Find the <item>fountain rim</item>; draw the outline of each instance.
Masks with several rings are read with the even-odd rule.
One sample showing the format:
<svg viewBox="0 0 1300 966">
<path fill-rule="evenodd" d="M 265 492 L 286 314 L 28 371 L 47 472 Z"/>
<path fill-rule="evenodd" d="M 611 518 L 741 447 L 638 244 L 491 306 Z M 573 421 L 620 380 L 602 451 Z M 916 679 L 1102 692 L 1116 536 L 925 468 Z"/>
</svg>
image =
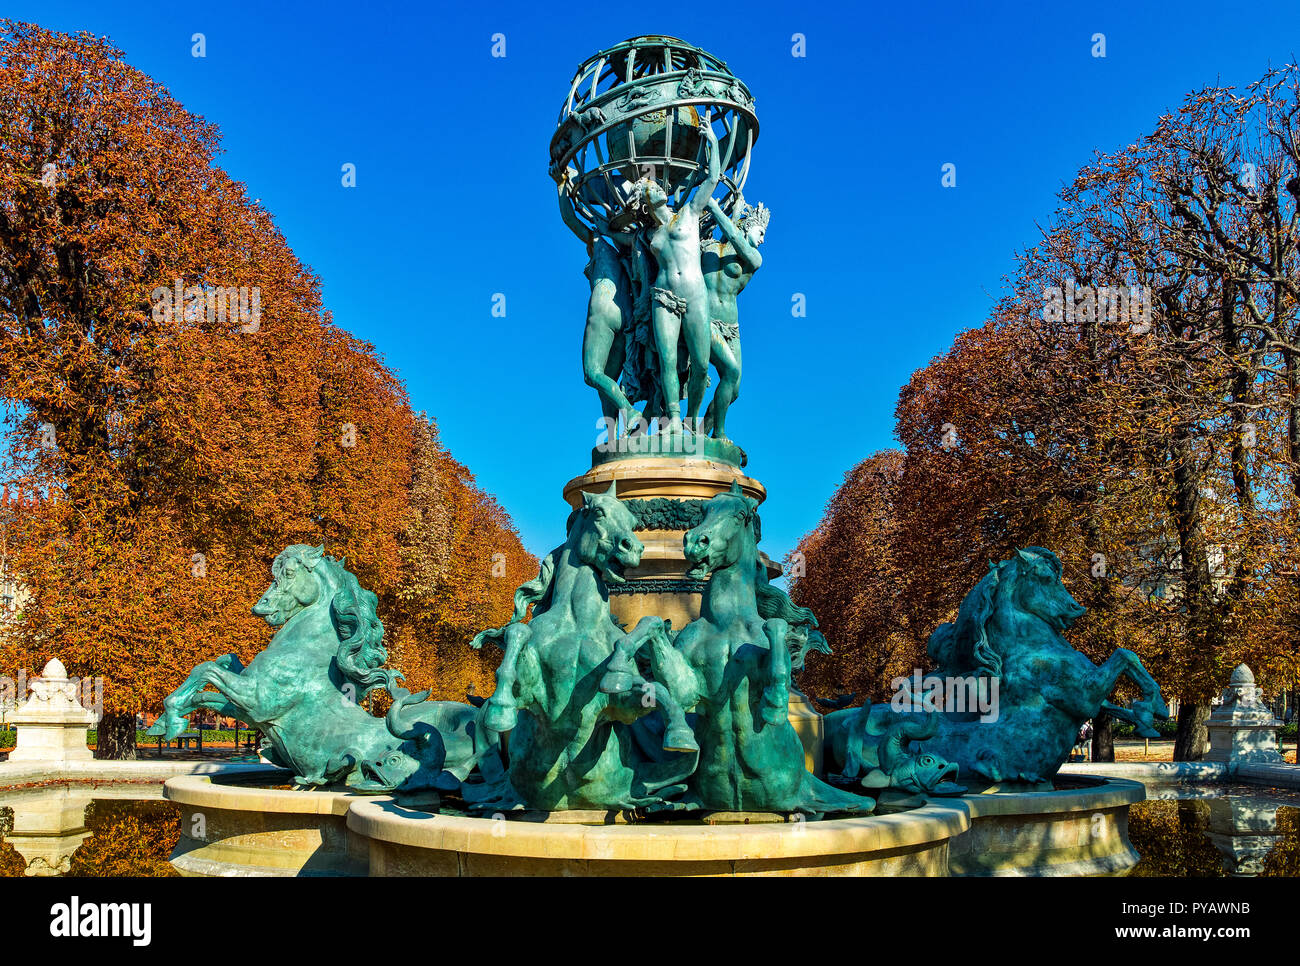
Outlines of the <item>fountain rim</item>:
<svg viewBox="0 0 1300 966">
<path fill-rule="evenodd" d="M 796 859 L 892 852 L 939 845 L 968 829 L 972 820 L 964 808 L 933 803 L 905 812 L 791 823 L 721 824 L 642 823 L 621 825 L 569 825 L 430 814 L 396 805 L 391 799 L 384 798 L 354 803 L 347 812 L 347 824 L 350 831 L 371 840 L 408 848 L 509 857 L 561 860 L 708 862 L 754 859 Z"/>
<path fill-rule="evenodd" d="M 1081 812 L 1135 804 L 1147 798 L 1145 786 L 1140 782 L 1125 778 L 1071 773 L 1068 777 L 1074 780 L 1089 780 L 1086 787 L 1036 791 L 998 792 L 964 795 L 950 800 L 961 802 L 973 819 L 995 816 Z"/>
<path fill-rule="evenodd" d="M 374 798 L 371 794 L 342 789 L 311 790 L 305 789 L 277 789 L 251 783 L 254 779 L 282 781 L 291 776 L 291 772 L 269 764 L 264 770 L 257 769 L 215 776 L 209 774 L 183 775 L 167 779 L 163 784 L 163 797 L 180 805 L 232 810 L 284 813 L 345 815 L 352 802 Z"/>
</svg>

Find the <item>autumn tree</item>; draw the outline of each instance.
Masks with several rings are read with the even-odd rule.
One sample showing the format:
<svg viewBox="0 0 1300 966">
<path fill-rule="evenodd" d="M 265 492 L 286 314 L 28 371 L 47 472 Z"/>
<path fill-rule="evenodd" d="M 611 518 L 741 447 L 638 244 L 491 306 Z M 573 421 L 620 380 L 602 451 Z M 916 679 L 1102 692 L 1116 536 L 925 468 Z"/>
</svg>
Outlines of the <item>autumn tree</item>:
<svg viewBox="0 0 1300 966">
<path fill-rule="evenodd" d="M 801 688 L 825 699 L 842 692 L 853 692 L 866 701 L 888 700 L 891 681 L 924 663 L 924 646 L 917 650 L 917 635 L 911 632 L 902 594 L 905 578 L 896 561 L 897 502 L 903 492 L 902 475 L 903 454 L 895 449 L 874 454 L 849 471 L 829 503 L 820 526 L 801 540 L 791 559 L 801 562 L 790 578 L 791 598 L 818 614 L 820 628 L 833 648 L 831 654 L 813 657 L 800 679 Z"/>
<path fill-rule="evenodd" d="M 1176 757 L 1199 758 L 1210 700 L 1238 660 L 1248 660 L 1264 680 L 1283 685 L 1294 679 L 1295 610 L 1297 475 L 1295 365 L 1296 195 L 1300 188 L 1296 154 L 1297 70 L 1271 71 L 1244 91 L 1213 87 L 1190 95 L 1180 110 L 1159 120 L 1153 135 L 1086 168 L 1065 195 L 1090 235 L 1128 265 L 1134 277 L 1153 292 L 1156 309 L 1144 351 L 1148 362 L 1134 388 L 1145 440 L 1142 450 L 1167 510 L 1175 541 L 1180 609 L 1187 625 L 1184 645 L 1176 650 L 1167 679 L 1181 698 Z"/>
<path fill-rule="evenodd" d="M 422 416 L 417 421 L 412 461 L 415 468 L 407 520 L 400 534 L 403 577 L 394 602 L 404 634 L 394 654 L 394 663 L 408 674 L 408 686 L 430 687 L 438 699 L 461 700 L 469 690 L 480 696 L 491 695 L 498 654 L 470 649 L 467 642 L 483 628 L 504 623 L 512 613 L 514 589 L 536 575 L 537 559 L 524 548 L 510 519 L 494 498 L 480 489 L 471 473 L 442 447 L 436 424 Z"/>
<path fill-rule="evenodd" d="M 13 659 L 37 666 L 56 649 L 72 674 L 106 682 L 98 751 L 116 757 L 133 747 L 135 711 L 156 706 L 179 665 L 208 655 L 214 641 L 247 654 L 253 637 L 236 617 L 261 576 L 233 564 L 255 546 L 263 557 L 286 531 L 302 529 L 312 459 L 320 325 L 316 282 L 294 259 L 267 216 L 214 164 L 216 129 L 186 112 L 158 85 L 125 64 L 108 42 L 6 22 L 0 50 L 0 377 L 9 418 L 9 474 L 46 494 L 39 512 L 26 517 L 16 566 L 37 596 L 25 614 L 25 646 Z M 217 288 L 259 290 L 260 312 L 208 311 Z"/>
<path fill-rule="evenodd" d="M 404 536 L 425 495 L 417 482 L 426 425 L 413 415 L 403 388 L 371 346 L 336 328 L 321 305 L 319 281 L 294 255 L 267 213 L 217 166 L 217 129 L 184 109 L 159 85 L 125 63 L 108 41 L 83 34 L 73 37 L 7 21 L 0 25 L 0 397 L 5 409 L 4 478 L 40 497 L 7 525 L 8 564 L 32 594 L 0 656 L 6 669 L 35 671 L 56 654 L 74 676 L 104 680 L 98 755 L 133 755 L 135 713 L 155 710 L 195 663 L 232 651 L 246 661 L 264 645 L 270 630 L 247 611 L 266 585 L 270 560 L 288 543 L 323 543 L 381 597 L 381 617 L 407 657 L 422 654 L 425 633 L 447 610 L 463 623 L 505 619 L 504 592 L 484 589 L 465 574 L 481 563 L 476 540 L 497 540 L 516 575 L 532 566 L 505 514 L 462 473 L 454 501 L 457 531 L 448 543 L 455 566 L 438 593 L 468 595 L 425 607 L 428 619 L 404 626 L 419 580 L 406 578 L 414 560 Z"/>
<path fill-rule="evenodd" d="M 900 574 L 900 623 L 919 636 L 950 616 L 987 564 L 1031 543 L 1055 549 L 1063 559 L 1067 587 L 1089 610 L 1070 640 L 1096 661 L 1120 646 L 1135 650 L 1180 705 L 1177 757 L 1199 758 L 1209 701 L 1238 661 L 1248 661 L 1263 681 L 1282 688 L 1294 680 L 1297 562 L 1296 317 L 1297 71 L 1288 67 L 1242 92 L 1213 89 L 1192 94 L 1178 113 L 1160 119 L 1153 134 L 1091 164 L 1062 192 L 1061 203 L 1038 244 L 1025 252 L 985 325 L 959 335 L 950 350 L 916 373 L 900 393 L 896 432 L 904 448 L 890 558 Z M 835 501 L 815 535 L 821 541 L 843 509 Z M 844 588 L 820 591 L 827 601 L 852 599 Z M 809 540 L 809 568 L 821 545 Z"/>
</svg>

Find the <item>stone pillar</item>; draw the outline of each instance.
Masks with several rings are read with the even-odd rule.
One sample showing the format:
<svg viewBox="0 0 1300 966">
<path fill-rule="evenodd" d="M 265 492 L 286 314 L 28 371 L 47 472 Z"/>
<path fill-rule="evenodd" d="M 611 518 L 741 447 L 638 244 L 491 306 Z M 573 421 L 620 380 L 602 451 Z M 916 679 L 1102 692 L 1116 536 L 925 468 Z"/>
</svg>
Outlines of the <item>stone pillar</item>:
<svg viewBox="0 0 1300 966">
<path fill-rule="evenodd" d="M 1232 673 L 1228 687 L 1224 690 L 1222 704 L 1213 710 L 1207 723 L 1210 749 L 1204 757 L 1205 761 L 1278 763 L 1284 761 L 1278 750 L 1278 731 L 1280 724 L 1260 698 L 1253 674 L 1245 664 L 1240 664 Z"/>
<path fill-rule="evenodd" d="M 804 747 L 805 755 L 805 765 L 808 771 L 819 778 L 825 778 L 824 755 L 825 726 L 823 717 L 816 709 L 808 698 L 796 687 L 792 685 L 790 689 L 788 707 L 788 717 Z"/>
<path fill-rule="evenodd" d="M 77 685 L 69 680 L 63 664 L 57 658 L 49 661 L 39 677 L 30 683 L 31 694 L 27 701 L 8 718 L 18 728 L 16 748 L 9 755 L 9 761 L 36 761 L 56 763 L 80 760 L 91 760 L 93 756 L 87 744 L 87 730 L 98 721 L 96 713 L 82 707 L 78 698 Z"/>
</svg>

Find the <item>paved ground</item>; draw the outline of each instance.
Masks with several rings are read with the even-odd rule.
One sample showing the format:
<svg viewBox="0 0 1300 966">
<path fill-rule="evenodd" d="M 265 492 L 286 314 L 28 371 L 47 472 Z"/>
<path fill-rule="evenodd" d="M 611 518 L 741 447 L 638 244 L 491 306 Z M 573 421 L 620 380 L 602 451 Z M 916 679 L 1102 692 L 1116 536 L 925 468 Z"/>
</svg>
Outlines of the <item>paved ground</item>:
<svg viewBox="0 0 1300 966">
<path fill-rule="evenodd" d="M 1153 740 L 1148 743 L 1141 740 L 1122 739 L 1115 742 L 1115 758 L 1117 762 L 1126 761 L 1172 761 L 1174 743 L 1172 740 L 1162 741 Z M 1287 762 L 1296 763 L 1296 746 L 1293 740 L 1283 741 L 1284 756 Z"/>
<path fill-rule="evenodd" d="M 180 750 L 173 747 L 165 747 L 160 758 L 156 744 L 148 745 L 137 745 L 137 759 L 144 762 L 153 761 L 217 761 L 238 760 L 252 762 L 258 761 L 256 754 L 242 747 L 236 749 L 231 742 L 217 743 L 205 742 L 202 753 L 192 747 Z M 0 748 L 0 761 L 7 760 L 11 748 Z M 95 749 L 95 745 L 90 745 L 91 751 Z"/>
<path fill-rule="evenodd" d="M 250 752 L 242 748 L 236 750 L 230 743 L 212 744 L 205 742 L 202 753 L 193 748 L 178 750 L 170 747 L 163 750 L 162 759 L 170 761 L 201 761 L 237 759 L 251 761 L 259 760 L 255 752 Z M 138 745 L 137 750 L 137 758 L 142 761 L 159 760 L 157 745 Z"/>
</svg>

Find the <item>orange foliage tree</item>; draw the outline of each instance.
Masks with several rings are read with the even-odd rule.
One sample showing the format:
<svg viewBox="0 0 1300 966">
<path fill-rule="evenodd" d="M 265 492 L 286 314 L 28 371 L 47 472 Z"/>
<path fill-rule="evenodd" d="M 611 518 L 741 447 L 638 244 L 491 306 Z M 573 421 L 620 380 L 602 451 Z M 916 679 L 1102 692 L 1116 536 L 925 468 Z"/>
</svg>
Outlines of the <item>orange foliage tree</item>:
<svg viewBox="0 0 1300 966">
<path fill-rule="evenodd" d="M 866 700 L 888 700 L 892 678 L 908 675 L 924 658 L 924 648 L 917 649 L 917 635 L 910 633 L 909 618 L 900 589 L 905 576 L 899 569 L 897 556 L 903 453 L 887 449 L 868 458 L 848 472 L 829 503 L 820 527 L 803 538 L 787 561 L 791 597 L 818 614 L 820 628 L 832 645 L 832 653 L 811 660 L 800 677 L 800 688 L 824 699 L 849 691 Z"/>
<path fill-rule="evenodd" d="M 535 566 L 505 515 L 459 467 L 451 519 L 476 531 L 471 539 L 456 529 L 413 547 L 408 539 L 413 517 L 430 510 L 420 482 L 430 426 L 412 413 L 404 389 L 371 347 L 335 327 L 321 305 L 319 280 L 297 260 L 268 214 L 216 165 L 217 129 L 184 110 L 162 87 L 128 65 L 106 40 L 4 21 L 0 28 L 0 397 L 5 408 L 5 477 L 41 499 L 8 523 L 9 566 L 34 595 L 0 656 L 4 671 L 38 669 L 56 653 L 74 676 L 104 681 L 98 754 L 117 757 L 133 754 L 135 714 L 154 710 L 194 664 L 232 650 L 246 661 L 265 644 L 269 630 L 247 612 L 266 583 L 269 560 L 288 543 L 323 543 L 381 597 L 381 613 L 402 653 L 431 680 L 438 668 L 417 658 L 447 607 L 460 627 L 500 623 L 510 607 L 467 577 L 493 540 L 514 574 Z M 445 555 L 451 563 L 439 594 L 475 588 L 465 599 L 418 606 L 422 551 Z"/>
<path fill-rule="evenodd" d="M 899 395 L 896 433 L 904 448 L 887 553 L 871 550 L 895 571 L 894 629 L 920 640 L 954 611 L 989 561 L 1029 544 L 1051 547 L 1063 557 L 1065 584 L 1090 611 L 1070 639 L 1096 660 L 1120 646 L 1134 649 L 1180 705 L 1176 757 L 1199 758 L 1210 700 L 1235 664 L 1245 660 L 1272 691 L 1295 686 L 1300 572 L 1300 368 L 1298 217 L 1300 166 L 1294 133 L 1300 118 L 1300 70 L 1273 71 L 1244 91 L 1212 89 L 1193 94 L 1149 136 L 1090 165 L 1062 193 L 1062 204 L 1039 244 L 1023 254 L 1004 295 L 983 327 L 960 334 L 949 351 L 915 374 Z M 807 573 L 849 583 L 869 578 L 869 565 L 844 566 L 827 534 L 854 530 L 871 498 L 855 470 L 806 544 Z M 820 612 L 857 600 L 858 590 L 804 579 L 792 582 L 795 598 Z M 896 650 L 884 627 L 868 637 L 882 655 Z"/>
<path fill-rule="evenodd" d="M 407 674 L 407 687 L 432 688 L 434 698 L 462 700 L 468 690 L 483 696 L 492 693 L 497 655 L 474 650 L 465 645 L 482 628 L 505 622 L 512 611 L 514 589 L 537 574 L 537 559 L 524 549 L 508 515 L 493 497 L 479 489 L 472 474 L 441 446 L 436 425 L 422 417 L 417 422 L 413 454 L 414 476 L 407 519 L 400 535 L 403 578 L 393 605 L 402 630 L 392 647 L 393 662 Z"/>
</svg>

